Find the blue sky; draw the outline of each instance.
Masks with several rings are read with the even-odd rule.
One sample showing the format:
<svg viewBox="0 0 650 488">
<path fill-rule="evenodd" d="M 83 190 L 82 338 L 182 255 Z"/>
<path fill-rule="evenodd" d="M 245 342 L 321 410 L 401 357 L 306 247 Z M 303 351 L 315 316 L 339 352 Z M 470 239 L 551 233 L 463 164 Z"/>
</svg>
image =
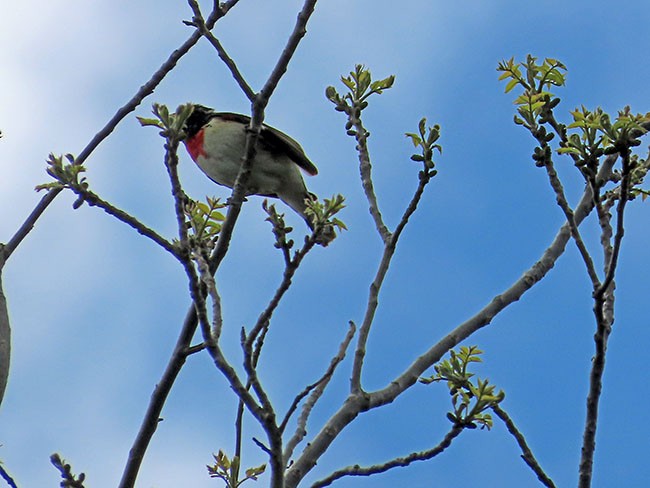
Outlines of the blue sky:
<svg viewBox="0 0 650 488">
<path fill-rule="evenodd" d="M 298 139 L 321 173 L 306 184 L 321 197 L 344 193 L 348 205 L 341 216 L 349 228 L 331 247 L 311 253 L 276 315 L 263 364 L 263 379 L 278 405 L 286 406 L 295 393 L 320 375 L 344 335 L 349 320 L 360 321 L 381 250 L 360 188 L 354 142 L 345 134 L 343 118 L 324 97 L 324 89 L 361 62 L 378 78 L 396 74 L 395 87 L 374 99 L 364 115 L 369 130 L 377 191 L 387 223 L 393 228 L 417 184 L 417 166 L 408 159 L 413 150 L 403 133 L 414 131 L 421 116 L 442 126 L 443 155 L 438 158 L 438 173 L 404 235 L 387 278 L 370 341 L 364 381 L 367 390 L 384 386 L 417 356 L 507 288 L 538 259 L 564 221 L 543 173 L 531 162 L 533 139 L 513 122 L 512 94 L 505 95 L 495 69 L 499 60 L 531 54 L 559 58 L 569 67 L 567 87 L 559 90 L 561 119 L 580 104 L 613 112 L 628 104 L 637 112 L 650 111 L 645 54 L 650 7 L 645 1 L 585 1 L 401 2 L 332 0 L 319 2 L 305 38 L 266 111 L 266 121 Z M 0 459 L 22 487 L 55 486 L 59 481 L 47 458 L 57 451 L 96 488 L 115 486 L 150 395 L 163 370 L 189 303 L 183 269 L 166 253 L 94 208 L 72 209 L 73 196 L 61 194 L 6 266 L 3 281 L 13 323 L 13 355 L 10 381 L 0 413 Z M 192 16 L 184 2 L 116 1 L 100 4 L 72 0 L 28 1 L 0 8 L 0 43 L 3 47 L 0 80 L 0 209 L 0 241 L 8 240 L 41 197 L 32 187 L 47 180 L 44 161 L 49 152 L 76 154 L 191 31 L 180 22 Z M 572 243 L 547 277 L 468 341 L 486 351 L 478 372 L 507 392 L 503 405 L 526 435 L 541 464 L 559 486 L 576 486 L 593 332 L 589 281 Z M 650 430 L 643 418 L 648 396 L 644 353 L 650 342 L 647 293 L 648 203 L 630 204 L 617 286 L 616 321 L 609 348 L 597 444 L 594 486 L 643 486 L 650 474 L 646 459 Z M 139 478 L 141 487 L 221 486 L 208 478 L 204 467 L 219 448 L 232 452 L 234 398 L 205 355 L 191 356 L 168 402 Z M 162 140 L 129 115 L 86 163 L 92 189 L 169 237 L 174 233 L 174 218 L 162 158 Z M 441 386 L 417 387 L 388 407 L 362 415 L 337 441 L 309 478 L 311 482 L 344 465 L 375 463 L 436 445 L 447 430 L 448 393 Z M 339 480 L 337 487 L 450 486 L 457 483 L 489 487 L 539 486 L 501 423 L 492 430 L 464 432 L 445 454 L 431 461 L 371 478 Z M 239 327 L 253 323 L 280 281 L 282 261 L 257 198 L 250 198 L 241 216 L 229 254 L 217 277 L 224 305 L 226 350 L 237 359 Z M 302 2 L 243 0 L 219 25 L 217 34 L 252 86 L 259 88 L 276 62 Z M 226 111 L 248 112 L 248 103 L 210 46 L 205 41 L 192 50 L 135 113 L 147 117 L 153 102 L 174 106 L 192 100 Z M 330 391 L 312 417 L 309 432 L 313 435 L 346 395 L 351 364 L 349 358 L 341 365 Z M 229 193 L 214 185 L 182 154 L 181 176 L 187 192 L 196 198 Z M 559 167 L 572 204 L 580 197 L 583 184 L 568 161 Z M 244 464 L 264 463 L 264 455 L 251 442 Z M 593 218 L 583 225 L 593 250 L 598 236 Z M 300 219 L 284 207 L 297 235 L 305 229 Z M 259 433 L 249 422 L 248 438 Z"/>
</svg>

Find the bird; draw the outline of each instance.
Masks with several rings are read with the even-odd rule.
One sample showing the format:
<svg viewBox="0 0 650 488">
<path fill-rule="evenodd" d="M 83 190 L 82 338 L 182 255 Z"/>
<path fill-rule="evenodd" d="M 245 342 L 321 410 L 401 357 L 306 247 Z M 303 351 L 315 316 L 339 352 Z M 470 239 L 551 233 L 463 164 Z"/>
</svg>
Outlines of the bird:
<svg viewBox="0 0 650 488">
<path fill-rule="evenodd" d="M 278 198 L 290 207 L 304 219 L 310 229 L 314 230 L 314 221 L 306 214 L 307 201 L 317 199 L 316 195 L 308 191 L 302 176 L 302 171 L 311 176 L 318 174 L 318 169 L 309 159 L 298 142 L 279 130 L 263 123 L 258 139 L 256 155 L 252 163 L 252 170 L 246 185 L 246 195 L 257 195 Z M 229 112 L 219 112 L 199 104 L 193 104 L 193 109 L 184 125 L 185 137 L 183 142 L 191 158 L 207 177 L 219 185 L 233 188 L 242 163 L 245 148 L 247 128 L 250 123 L 250 117 L 242 114 Z M 326 229 L 325 236 L 319 243 L 326 245 L 332 237 L 333 229 Z"/>
</svg>

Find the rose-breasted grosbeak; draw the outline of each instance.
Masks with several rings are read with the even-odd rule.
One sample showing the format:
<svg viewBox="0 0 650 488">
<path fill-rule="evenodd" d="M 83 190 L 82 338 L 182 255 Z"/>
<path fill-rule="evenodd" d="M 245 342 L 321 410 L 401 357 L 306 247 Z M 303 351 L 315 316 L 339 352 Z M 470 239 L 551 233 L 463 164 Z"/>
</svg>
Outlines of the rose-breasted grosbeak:
<svg viewBox="0 0 650 488">
<path fill-rule="evenodd" d="M 308 159 L 298 142 L 275 128 L 263 124 L 258 140 L 256 155 L 252 165 L 252 170 L 246 186 L 246 194 L 279 198 L 304 218 L 309 227 L 313 229 L 313 223 L 305 213 L 307 199 L 314 199 L 317 197 L 308 191 L 301 174 L 301 169 L 310 175 L 316 175 L 318 171 L 314 164 Z M 232 188 L 241 166 L 241 159 L 245 152 L 246 130 L 250 122 L 250 117 L 240 114 L 224 112 L 217 112 L 201 105 L 195 104 L 192 112 L 185 124 L 186 137 L 184 143 L 192 159 L 209 178 L 218 184 Z"/>
</svg>

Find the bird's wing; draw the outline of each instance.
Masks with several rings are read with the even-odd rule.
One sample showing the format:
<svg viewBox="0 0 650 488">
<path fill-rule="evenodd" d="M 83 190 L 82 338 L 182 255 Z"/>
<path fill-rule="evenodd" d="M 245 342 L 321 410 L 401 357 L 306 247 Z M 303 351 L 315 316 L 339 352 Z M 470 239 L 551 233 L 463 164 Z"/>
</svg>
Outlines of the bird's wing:
<svg viewBox="0 0 650 488">
<path fill-rule="evenodd" d="M 273 153 L 287 153 L 293 161 L 307 173 L 313 176 L 319 172 L 316 167 L 307 157 L 299 143 L 292 138 L 277 129 L 265 124 L 263 124 L 260 136 L 259 142 L 264 148 Z M 214 115 L 224 120 L 235 121 L 247 126 L 250 124 L 250 117 L 242 114 L 226 112 L 218 112 Z"/>
</svg>

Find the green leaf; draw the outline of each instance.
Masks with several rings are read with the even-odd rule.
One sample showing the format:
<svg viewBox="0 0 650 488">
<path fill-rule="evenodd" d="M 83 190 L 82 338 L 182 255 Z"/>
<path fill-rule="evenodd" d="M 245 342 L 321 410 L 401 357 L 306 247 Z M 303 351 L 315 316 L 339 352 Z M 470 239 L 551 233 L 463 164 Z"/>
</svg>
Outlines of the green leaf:
<svg viewBox="0 0 650 488">
<path fill-rule="evenodd" d="M 422 142 L 422 140 L 419 135 L 418 135 L 414 133 L 405 133 L 405 136 L 410 138 L 412 142 L 415 147 L 419 146 Z"/>
<path fill-rule="evenodd" d="M 505 89 L 505 93 L 509 93 L 513 88 L 519 84 L 519 80 L 515 79 L 511 79 L 506 85 Z"/>
</svg>

